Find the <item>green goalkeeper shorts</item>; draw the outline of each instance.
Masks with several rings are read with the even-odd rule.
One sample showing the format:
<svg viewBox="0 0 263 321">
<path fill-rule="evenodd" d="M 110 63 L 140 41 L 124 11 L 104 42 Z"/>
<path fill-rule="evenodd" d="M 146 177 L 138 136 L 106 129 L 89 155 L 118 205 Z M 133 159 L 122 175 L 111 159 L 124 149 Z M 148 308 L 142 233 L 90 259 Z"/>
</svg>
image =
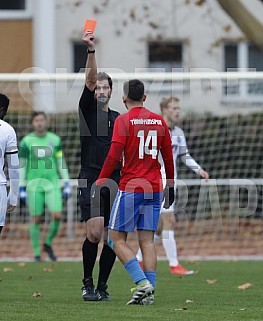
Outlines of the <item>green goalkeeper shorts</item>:
<svg viewBox="0 0 263 321">
<path fill-rule="evenodd" d="M 50 212 L 61 212 L 63 207 L 62 196 L 61 188 L 59 182 L 52 182 L 48 180 L 44 179 L 36 179 L 38 180 L 33 180 L 28 183 L 27 188 L 27 200 L 29 212 L 30 216 L 38 216 L 43 214 L 45 206 L 47 207 Z"/>
</svg>

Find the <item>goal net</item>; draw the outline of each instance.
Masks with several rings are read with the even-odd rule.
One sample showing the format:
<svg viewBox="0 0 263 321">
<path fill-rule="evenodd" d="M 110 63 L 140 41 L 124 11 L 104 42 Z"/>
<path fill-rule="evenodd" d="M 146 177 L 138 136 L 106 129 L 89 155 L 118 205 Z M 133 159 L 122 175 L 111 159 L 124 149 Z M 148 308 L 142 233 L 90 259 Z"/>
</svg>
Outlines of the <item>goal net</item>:
<svg viewBox="0 0 263 321">
<path fill-rule="evenodd" d="M 176 227 L 175 231 L 179 257 L 189 261 L 199 258 L 263 258 L 263 226 L 262 222 L 263 188 L 263 74 L 254 72 L 215 73 L 211 72 L 171 73 L 139 73 L 131 74 L 117 73 L 113 70 L 109 72 L 113 79 L 113 94 L 110 104 L 112 109 L 125 112 L 121 99 L 123 81 L 135 77 L 145 81 L 148 97 L 145 105 L 155 112 L 160 113 L 159 103 L 163 97 L 176 96 L 180 99 L 181 113 L 178 125 L 184 130 L 190 154 L 210 175 L 210 181 L 204 181 L 178 160 L 178 171 L 176 217 Z M 11 104 L 6 120 L 16 129 L 18 141 L 31 130 L 30 119 L 32 110 L 46 110 L 50 115 L 50 129 L 62 138 L 64 154 L 68 165 L 73 189 L 72 196 L 64 205 L 62 225 L 58 236 L 53 243 L 58 259 L 81 259 L 81 247 L 86 230 L 80 220 L 80 214 L 77 197 L 77 177 L 80 167 L 80 152 L 78 122 L 78 101 L 84 85 L 84 74 L 65 74 L 60 71 L 56 74 L 0 74 L 0 92 L 5 94 L 10 98 Z M 15 259 L 32 259 L 33 255 L 29 238 L 29 217 L 27 208 L 18 206 L 14 213 L 8 216 L 1 237 L 1 251 L 0 260 Z M 42 240 L 44 240 L 49 222 L 49 214 L 46 210 L 41 229 Z M 130 236 L 130 242 L 136 252 L 138 246 L 135 234 Z M 158 257 L 164 257 L 164 252 L 160 241 L 157 245 Z"/>
</svg>

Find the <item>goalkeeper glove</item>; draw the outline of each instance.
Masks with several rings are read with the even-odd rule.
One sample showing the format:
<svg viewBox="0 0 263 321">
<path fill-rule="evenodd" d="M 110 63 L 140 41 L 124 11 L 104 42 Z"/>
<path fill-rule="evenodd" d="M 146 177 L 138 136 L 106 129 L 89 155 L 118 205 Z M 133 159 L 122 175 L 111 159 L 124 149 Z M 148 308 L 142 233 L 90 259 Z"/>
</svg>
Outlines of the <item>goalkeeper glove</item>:
<svg viewBox="0 0 263 321">
<path fill-rule="evenodd" d="M 164 190 L 164 206 L 163 204 L 164 209 L 168 209 L 174 202 L 175 198 L 174 187 L 170 187 L 166 186 Z"/>
<path fill-rule="evenodd" d="M 65 182 L 63 189 L 63 198 L 64 200 L 68 200 L 70 198 L 71 194 L 71 187 L 69 182 Z"/>
<path fill-rule="evenodd" d="M 26 205 L 26 201 L 27 197 L 26 188 L 25 186 L 21 186 L 19 189 L 19 190 L 20 206 L 24 206 Z"/>
</svg>

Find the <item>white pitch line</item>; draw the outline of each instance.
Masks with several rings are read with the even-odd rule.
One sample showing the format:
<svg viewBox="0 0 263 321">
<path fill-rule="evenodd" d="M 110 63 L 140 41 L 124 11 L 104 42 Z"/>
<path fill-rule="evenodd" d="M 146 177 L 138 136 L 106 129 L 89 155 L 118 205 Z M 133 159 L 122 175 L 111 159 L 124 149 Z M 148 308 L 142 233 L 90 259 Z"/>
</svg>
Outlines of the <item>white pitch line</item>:
<svg viewBox="0 0 263 321">
<path fill-rule="evenodd" d="M 240 256 L 222 255 L 216 255 L 214 256 L 183 256 L 178 258 L 180 259 L 178 260 L 187 262 L 192 261 L 263 261 L 263 256 L 261 255 L 244 255 Z M 13 258 L 7 257 L 1 257 L 0 262 L 33 262 L 33 258 L 23 257 L 17 257 Z M 73 257 L 59 257 L 58 262 L 82 262 L 82 258 L 81 257 L 77 258 Z M 163 256 L 158 256 L 158 261 L 167 261 L 167 258 Z M 52 263 L 51 261 L 47 260 L 46 260 L 42 262 L 48 262 Z"/>
</svg>

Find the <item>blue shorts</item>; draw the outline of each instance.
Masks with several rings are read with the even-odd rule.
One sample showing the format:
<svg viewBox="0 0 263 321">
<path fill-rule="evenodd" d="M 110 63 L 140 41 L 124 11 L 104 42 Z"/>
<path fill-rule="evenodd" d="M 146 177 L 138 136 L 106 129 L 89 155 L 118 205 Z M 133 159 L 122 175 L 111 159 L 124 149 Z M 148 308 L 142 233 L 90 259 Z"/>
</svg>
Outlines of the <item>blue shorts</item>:
<svg viewBox="0 0 263 321">
<path fill-rule="evenodd" d="M 111 212 L 109 226 L 110 229 L 119 231 L 124 232 L 131 232 L 135 230 L 136 227 L 139 230 L 143 230 L 156 231 L 157 229 L 161 206 L 163 198 L 163 192 L 147 193 L 140 193 L 132 192 L 118 191 L 117 195 L 114 202 Z"/>
</svg>

